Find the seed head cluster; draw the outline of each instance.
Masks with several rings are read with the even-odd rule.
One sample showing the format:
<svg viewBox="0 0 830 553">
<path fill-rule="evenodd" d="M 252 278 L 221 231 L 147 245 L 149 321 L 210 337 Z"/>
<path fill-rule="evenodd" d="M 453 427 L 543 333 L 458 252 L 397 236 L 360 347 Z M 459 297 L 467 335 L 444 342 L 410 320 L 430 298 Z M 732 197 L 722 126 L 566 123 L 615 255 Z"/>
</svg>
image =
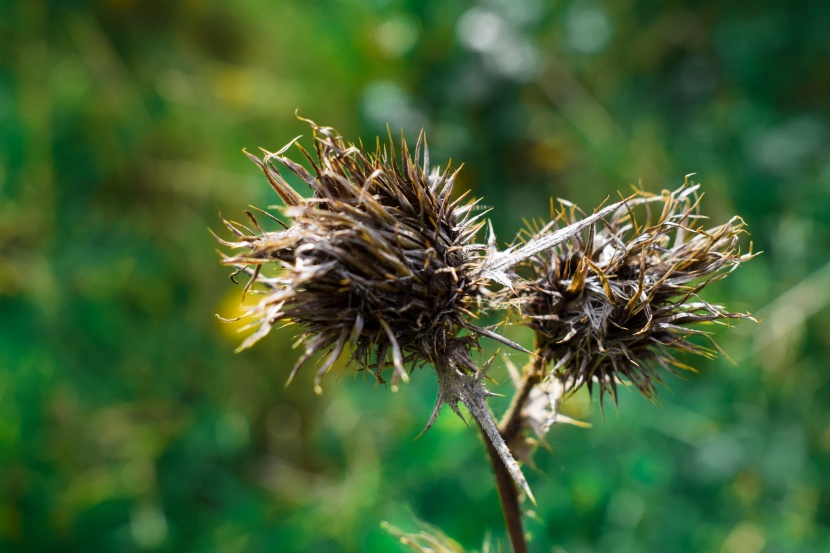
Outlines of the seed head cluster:
<svg viewBox="0 0 830 553">
<path fill-rule="evenodd" d="M 563 390 L 550 388 L 552 377 L 574 389 L 584 384 L 616 398 L 618 381 L 626 380 L 652 398 L 661 368 L 685 367 L 672 356 L 673 349 L 709 355 L 709 350 L 688 339 L 704 331 L 687 325 L 749 316 L 729 312 L 698 297 L 699 291 L 752 256 L 738 253 L 737 242 L 744 223 L 738 218 L 708 230 L 700 226 L 695 185 L 656 197 L 641 193 L 584 216 L 566 201 L 551 221 L 525 233 L 525 242 L 499 252 L 492 230 L 486 244 L 475 242 L 483 224 L 476 200 L 452 196 L 457 172 L 431 170 L 427 145 L 422 132 L 412 156 L 402 136 L 399 155 L 391 135 L 387 144 L 377 141 L 373 151 L 344 141 L 334 129 L 310 123 L 314 142 L 313 154 L 296 144 L 306 163 L 301 165 L 284 154 L 296 141 L 273 153 L 265 151 L 262 158 L 249 154 L 283 202 L 284 220 L 262 210 L 273 230 L 264 230 L 254 213 L 246 212 L 251 225 L 222 220 L 234 238 L 218 240 L 236 253 L 222 260 L 250 278 L 244 290 L 260 294 L 260 299 L 244 316 L 253 331 L 239 349 L 249 348 L 278 324 L 296 325 L 303 353 L 288 377 L 289 382 L 307 360 L 320 355 L 314 390 L 321 391 L 321 378 L 348 349 L 350 363 L 384 383 L 390 370 L 393 391 L 421 363 L 434 367 L 439 385 L 435 408 L 425 428 L 430 428 L 445 403 L 461 417 L 457 403 L 464 403 L 500 457 L 516 485 L 532 499 L 528 485 L 488 407 L 484 379 L 492 358 L 481 366 L 472 360 L 481 335 L 526 352 L 520 345 L 472 322 L 483 309 L 519 303 L 526 324 L 536 331 L 537 348 L 533 371 L 526 373 L 519 402 L 514 400 L 515 428 L 534 428 L 541 437 L 556 418 Z M 523 410 L 521 403 L 532 397 L 550 402 L 550 408 Z M 291 182 L 305 183 L 312 192 L 308 198 L 297 192 Z"/>
<path fill-rule="evenodd" d="M 672 354 L 680 351 L 711 356 L 715 351 L 689 339 L 694 335 L 708 336 L 705 330 L 689 324 L 721 322 L 750 315 L 727 312 L 723 306 L 707 303 L 698 295 L 710 282 L 721 279 L 753 254 L 740 254 L 737 243 L 745 225 L 738 216 L 719 226 L 705 229 L 698 209 L 697 186 L 686 186 L 675 192 L 654 196 L 639 192 L 600 223 L 590 228 L 587 238 L 577 236 L 524 260 L 519 271 L 528 271 L 531 276 L 518 282 L 517 289 L 526 324 L 536 332 L 537 353 L 575 389 L 585 384 L 590 391 L 597 386 L 600 397 L 609 392 L 616 402 L 618 382 L 628 382 L 648 398 L 655 398 L 655 384 L 661 382 L 660 370 L 689 369 Z M 571 204 L 560 202 L 560 208 L 551 222 L 531 234 L 530 240 L 581 218 L 578 210 Z"/>
</svg>

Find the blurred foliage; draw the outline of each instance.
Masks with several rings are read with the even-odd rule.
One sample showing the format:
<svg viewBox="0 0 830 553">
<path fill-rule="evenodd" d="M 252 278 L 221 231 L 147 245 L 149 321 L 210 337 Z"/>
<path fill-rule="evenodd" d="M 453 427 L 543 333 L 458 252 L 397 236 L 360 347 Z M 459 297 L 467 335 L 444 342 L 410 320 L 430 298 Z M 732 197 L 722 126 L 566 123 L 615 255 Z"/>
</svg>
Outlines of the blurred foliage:
<svg viewBox="0 0 830 553">
<path fill-rule="evenodd" d="M 830 40 L 830 4 L 822 0 L 766 1 L 482 0 L 478 3 L 435 0 L 185 1 L 138 0 L 79 1 L 0 0 L 0 427 L 0 551 L 132 552 L 395 551 L 403 546 L 379 525 L 385 520 L 407 532 L 419 528 L 408 510 L 471 550 L 480 547 L 487 533 L 503 541 L 501 514 L 479 438 L 450 415 L 413 443 L 433 404 L 436 378 L 424 369 L 397 395 L 358 379 L 329 377 L 323 398 L 314 397 L 307 370 L 286 390 L 282 382 L 296 357 L 287 332 L 275 332 L 250 352 L 232 354 L 241 337 L 212 317 L 238 311 L 242 288 L 230 285 L 206 227 L 218 228 L 218 211 L 234 217 L 248 206 L 278 202 L 240 148 L 276 148 L 306 130 L 293 111 L 368 142 L 379 132 L 427 128 L 433 160 L 463 160 L 462 182 L 493 207 L 497 233 L 509 243 L 524 218 L 546 216 L 549 196 L 562 196 L 590 209 L 636 182 L 651 190 L 675 187 L 694 171 L 707 191 L 702 205 L 716 223 L 736 212 L 746 219 L 760 257 L 711 290 L 713 299 L 760 315 L 763 324 L 741 323 L 720 342 L 734 361 L 694 362 L 701 372 L 685 381 L 671 377 L 659 408 L 624 393 L 618 413 L 589 408 L 583 397 L 570 401 L 570 415 L 592 419 L 594 429 L 562 428 L 551 433 L 552 452 L 539 452 L 529 479 L 540 504 L 527 521 L 535 552 L 821 552 L 830 550 L 830 308 Z"/>
</svg>

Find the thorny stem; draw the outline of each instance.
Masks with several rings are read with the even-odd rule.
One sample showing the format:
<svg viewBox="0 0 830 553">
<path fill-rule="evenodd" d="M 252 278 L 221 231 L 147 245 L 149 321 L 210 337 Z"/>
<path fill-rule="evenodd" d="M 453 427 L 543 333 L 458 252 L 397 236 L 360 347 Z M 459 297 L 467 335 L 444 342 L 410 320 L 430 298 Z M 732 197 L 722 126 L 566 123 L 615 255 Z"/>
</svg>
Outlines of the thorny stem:
<svg viewBox="0 0 830 553">
<path fill-rule="evenodd" d="M 527 553 L 527 547 L 521 517 L 521 511 L 519 503 L 519 492 L 510 474 L 484 429 L 479 422 L 479 428 L 482 433 L 490 462 L 493 470 L 503 515 L 514 553 Z"/>
<path fill-rule="evenodd" d="M 527 549 L 522 526 L 519 498 L 520 489 L 525 492 L 530 500 L 535 503 L 533 496 L 521 471 L 509 447 L 505 442 L 486 402 L 487 397 L 494 395 L 486 390 L 481 382 L 484 377 L 492 359 L 480 368 L 476 368 L 465 352 L 444 364 L 438 363 L 436 367 L 439 380 L 439 390 L 436 406 L 425 430 L 431 426 L 444 404 L 449 405 L 458 416 L 462 416 L 456 404 L 460 402 L 466 406 L 477 423 L 483 437 L 496 482 L 507 530 L 515 553 L 526 553 Z M 457 365 L 464 367 L 469 371 L 475 370 L 475 374 L 465 374 L 457 369 Z"/>
<path fill-rule="evenodd" d="M 478 423 L 483 432 L 491 443 L 519 489 L 526 493 L 531 502 L 535 503 L 535 499 L 515 458 L 502 437 L 493 416 L 486 403 L 487 397 L 496 395 L 486 390 L 482 382 L 490 362 L 479 368 L 469 359 L 467 352 L 462 347 L 455 347 L 454 358 L 436 365 L 439 382 L 439 391 L 434 410 L 424 430 L 428 430 L 436 419 L 443 405 L 447 404 L 460 417 L 464 420 L 457 406 L 459 402 L 464 404 Z M 459 366 L 470 372 L 475 371 L 473 375 L 459 371 Z"/>
</svg>

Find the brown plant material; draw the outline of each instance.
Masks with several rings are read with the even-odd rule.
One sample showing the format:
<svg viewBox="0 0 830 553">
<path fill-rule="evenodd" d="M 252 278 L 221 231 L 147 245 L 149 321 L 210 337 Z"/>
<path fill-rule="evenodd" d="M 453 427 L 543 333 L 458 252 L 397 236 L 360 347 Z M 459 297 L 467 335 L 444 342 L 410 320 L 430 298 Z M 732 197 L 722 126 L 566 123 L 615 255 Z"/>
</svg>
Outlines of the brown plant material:
<svg viewBox="0 0 830 553">
<path fill-rule="evenodd" d="M 424 166 L 416 165 L 403 141 L 401 165 L 397 163 L 391 138 L 387 149 L 379 144 L 373 155 L 345 142 L 330 128 L 313 126 L 317 159 L 300 147 L 314 174 L 282 154 L 265 152 L 264 160 L 249 154 L 287 206 L 283 213 L 291 219 L 290 227 L 274 232 L 263 232 L 251 214 L 256 233 L 236 223 L 224 222 L 238 240 L 223 244 L 248 251 L 225 259 L 226 264 L 252 269 L 257 280 L 271 289 L 249 314 L 257 330 L 245 340 L 240 349 L 248 348 L 268 333 L 275 322 L 286 321 L 300 325 L 305 352 L 292 373 L 317 352 L 332 351 L 320 368 L 317 381 L 338 358 L 348 341 L 353 345 L 352 359 L 382 382 L 390 350 L 393 386 L 409 377 L 404 365 L 413 361 L 435 363 L 437 359 L 447 357 L 455 342 L 474 347 L 474 337 L 457 337 L 459 330 L 467 327 L 464 319 L 482 281 L 475 276 L 482 261 L 473 240 L 481 225 L 471 213 L 476 202 L 450 199 L 456 175 L 447 170 L 429 175 L 429 154 L 421 136 L 415 151 L 416 160 L 424 150 Z M 313 190 L 312 198 L 302 198 L 280 174 L 280 166 L 295 174 Z M 275 278 L 265 278 L 259 271 L 262 264 L 279 264 L 285 271 Z"/>
<path fill-rule="evenodd" d="M 708 339 L 708 333 L 695 325 L 699 323 L 724 323 L 730 319 L 749 318 L 749 314 L 728 312 L 723 306 L 710 304 L 698 295 L 709 283 L 721 279 L 754 254 L 741 254 L 737 244 L 745 223 L 737 216 L 719 226 L 704 228 L 698 208 L 697 186 L 685 185 L 677 191 L 656 196 L 640 192 L 611 213 L 603 223 L 591 227 L 587 239 L 577 235 L 568 242 L 555 245 L 521 262 L 519 270 L 529 271 L 531 277 L 516 284 L 519 301 L 528 326 L 536 332 L 537 352 L 550 367 L 549 371 L 570 384 L 570 392 L 584 385 L 591 391 L 597 386 L 601 398 L 608 392 L 616 403 L 618 383 L 628 383 L 652 400 L 661 377 L 659 370 L 692 369 L 675 358 L 674 352 L 682 351 L 710 357 L 716 352 L 689 339 L 696 334 Z M 560 200 L 560 208 L 551 222 L 531 234 L 530 242 L 580 218 L 574 205 Z"/>
</svg>

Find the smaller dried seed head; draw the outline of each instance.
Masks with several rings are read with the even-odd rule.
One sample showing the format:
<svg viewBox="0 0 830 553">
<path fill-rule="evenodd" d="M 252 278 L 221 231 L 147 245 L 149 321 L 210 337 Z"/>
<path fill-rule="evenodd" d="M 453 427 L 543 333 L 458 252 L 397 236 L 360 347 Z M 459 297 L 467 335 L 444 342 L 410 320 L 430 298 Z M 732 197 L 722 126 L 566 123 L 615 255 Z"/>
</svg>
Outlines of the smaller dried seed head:
<svg viewBox="0 0 830 553">
<path fill-rule="evenodd" d="M 321 377 L 339 357 L 348 341 L 353 344 L 352 360 L 382 381 L 382 370 L 393 366 L 393 388 L 408 375 L 403 366 L 408 363 L 435 362 L 462 346 L 465 351 L 476 344 L 474 335 L 458 336 L 469 306 L 484 282 L 479 276 L 483 249 L 472 242 L 481 225 L 471 213 L 476 202 L 451 198 L 456 174 L 446 171 L 430 173 L 428 148 L 422 133 L 412 158 L 402 137 L 400 165 L 391 136 L 387 146 L 378 141 L 374 154 L 345 141 L 332 129 L 311 123 L 316 156 L 297 146 L 311 167 L 310 171 L 283 154 L 293 143 L 275 153 L 266 152 L 263 159 L 247 154 L 257 164 L 286 206 L 283 212 L 292 221 L 279 231 L 264 231 L 250 212 L 253 229 L 234 222 L 223 221 L 236 238 L 232 241 L 220 240 L 226 246 L 243 251 L 223 261 L 249 274 L 264 297 L 246 314 L 255 330 L 239 348 L 247 348 L 267 334 L 277 322 L 299 325 L 305 351 L 288 380 L 307 359 L 320 352 L 330 351 L 318 370 L 317 389 Z M 309 186 L 313 192 L 310 198 L 300 196 L 281 173 L 287 170 Z"/>
<path fill-rule="evenodd" d="M 601 399 L 608 392 L 616 402 L 618 382 L 628 382 L 648 398 L 655 398 L 655 384 L 661 382 L 660 370 L 689 369 L 673 356 L 678 350 L 711 357 L 715 351 L 690 340 L 693 335 L 708 337 L 708 333 L 689 324 L 721 322 L 750 315 L 726 311 L 723 306 L 708 303 L 698 295 L 708 283 L 722 278 L 753 255 L 739 253 L 738 240 L 745 223 L 737 216 L 721 226 L 704 228 L 698 208 L 697 186 L 685 185 L 677 191 L 656 196 L 640 192 L 590 230 L 587 239 L 578 235 L 524 261 L 519 268 L 531 276 L 515 286 L 526 323 L 536 332 L 537 352 L 566 381 L 573 382 L 572 390 L 584 385 L 590 390 L 598 386 Z M 574 205 L 562 201 L 553 221 L 530 234 L 530 241 L 577 220 L 578 211 Z"/>
</svg>

